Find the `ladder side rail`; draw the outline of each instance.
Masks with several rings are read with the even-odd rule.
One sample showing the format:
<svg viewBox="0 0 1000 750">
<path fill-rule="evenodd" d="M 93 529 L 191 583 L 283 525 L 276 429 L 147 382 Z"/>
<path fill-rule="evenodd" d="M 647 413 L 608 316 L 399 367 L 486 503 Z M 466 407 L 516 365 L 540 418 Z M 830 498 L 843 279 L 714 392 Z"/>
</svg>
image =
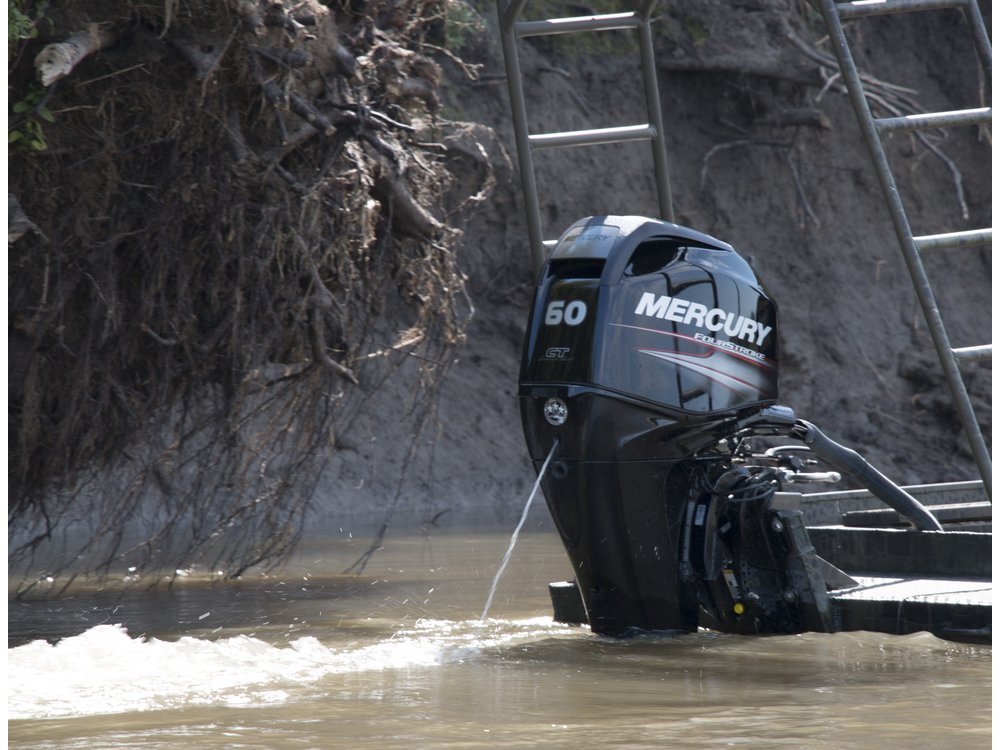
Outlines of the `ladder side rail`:
<svg viewBox="0 0 1000 750">
<path fill-rule="evenodd" d="M 529 238 L 530 252 L 534 274 L 539 274 L 544 263 L 545 253 L 537 185 L 529 138 L 525 100 L 516 43 L 515 24 L 528 0 L 511 0 L 509 5 L 503 0 L 497 0 L 500 32 L 515 139 Z"/>
<path fill-rule="evenodd" d="M 966 19 L 971 31 L 976 49 L 986 76 L 991 79 L 992 67 L 991 41 L 983 19 L 978 0 L 857 0 L 853 2 L 840 2 L 836 7 L 839 17 L 843 19 L 854 19 L 869 16 L 931 10 L 958 9 L 967 13 Z"/>
<path fill-rule="evenodd" d="M 673 202 L 669 174 L 666 147 L 666 137 L 661 106 L 651 27 L 651 16 L 657 0 L 643 0 L 643 4 L 640 12 L 642 23 L 639 29 L 640 53 L 648 117 L 648 122 L 654 127 L 656 135 L 651 143 L 660 214 L 663 219 L 674 223 Z"/>
<path fill-rule="evenodd" d="M 876 175 L 888 206 L 895 231 L 933 342 L 935 346 L 961 422 L 988 495 L 991 496 L 992 463 L 952 348 L 925 269 L 913 240 L 913 235 L 886 155 L 865 96 L 864 90 L 840 20 L 835 0 L 823 0 L 821 8 L 836 56 L 870 156 L 876 169 Z"/>
<path fill-rule="evenodd" d="M 515 25 L 520 17 L 527 3 L 527 0 L 510 0 L 509 4 L 505 5 L 503 0 L 497 0 L 497 4 L 500 24 L 500 29 L 502 33 L 513 33 Z"/>
<path fill-rule="evenodd" d="M 991 41 L 984 22 L 978 0 L 968 0 L 965 9 L 967 14 L 966 19 L 971 31 L 975 47 L 988 82 L 992 82 L 992 50 Z"/>
<path fill-rule="evenodd" d="M 660 104 L 651 30 L 651 14 L 658 0 L 643 0 L 640 12 L 622 13 L 524 22 L 518 21 L 528 0 L 496 0 L 505 66 L 528 229 L 533 268 L 536 274 L 540 272 L 548 248 L 554 243 L 543 240 L 539 195 L 533 160 L 533 148 L 568 147 L 650 139 L 657 187 L 659 210 L 662 218 L 673 222 L 673 210 L 668 171 L 663 120 Z M 533 135 L 529 133 L 524 91 L 516 45 L 519 38 L 587 31 L 638 29 L 642 71 L 649 123 L 642 125 Z"/>
</svg>

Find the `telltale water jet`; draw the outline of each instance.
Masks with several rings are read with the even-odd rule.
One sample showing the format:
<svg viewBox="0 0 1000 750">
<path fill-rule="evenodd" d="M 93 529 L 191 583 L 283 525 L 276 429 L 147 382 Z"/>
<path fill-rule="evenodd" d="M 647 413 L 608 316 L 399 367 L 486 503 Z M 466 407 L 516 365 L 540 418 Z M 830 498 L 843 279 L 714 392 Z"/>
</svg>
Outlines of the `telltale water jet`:
<svg viewBox="0 0 1000 750">
<path fill-rule="evenodd" d="M 516 545 L 519 534 L 527 518 L 531 505 L 558 445 L 558 439 L 555 439 L 547 457 L 542 466 L 524 508 L 520 519 L 512 535 L 509 545 L 492 582 L 485 606 L 480 619 L 485 622 L 500 580 L 508 564 Z"/>
</svg>

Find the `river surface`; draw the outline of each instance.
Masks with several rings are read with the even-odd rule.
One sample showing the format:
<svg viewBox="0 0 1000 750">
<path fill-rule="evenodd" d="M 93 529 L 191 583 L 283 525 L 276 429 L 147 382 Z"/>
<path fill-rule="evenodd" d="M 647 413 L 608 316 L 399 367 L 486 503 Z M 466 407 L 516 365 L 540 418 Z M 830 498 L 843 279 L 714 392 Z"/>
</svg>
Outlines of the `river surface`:
<svg viewBox="0 0 1000 750">
<path fill-rule="evenodd" d="M 478 619 L 511 533 L 436 529 L 429 533 L 391 532 L 360 577 L 341 572 L 367 548 L 372 536 L 342 532 L 327 540 L 305 544 L 282 570 L 233 583 L 207 582 L 194 570 L 166 591 L 80 587 L 67 596 L 41 602 L 8 602 L 8 747 L 19 749 L 267 749 L 626 748 L 966 749 L 991 747 L 991 648 L 943 641 L 930 635 L 891 636 L 867 632 L 754 638 L 704 632 L 675 636 L 653 634 L 618 641 L 552 622 L 546 583 L 572 576 L 556 534 L 537 522 L 522 533 L 485 621 Z"/>
</svg>

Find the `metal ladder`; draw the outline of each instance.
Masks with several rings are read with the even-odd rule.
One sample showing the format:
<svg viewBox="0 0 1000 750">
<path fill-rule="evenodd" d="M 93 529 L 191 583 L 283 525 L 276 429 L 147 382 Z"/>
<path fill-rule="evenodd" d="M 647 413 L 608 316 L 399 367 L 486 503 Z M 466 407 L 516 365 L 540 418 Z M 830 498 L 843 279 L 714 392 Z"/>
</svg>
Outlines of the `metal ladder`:
<svg viewBox="0 0 1000 750">
<path fill-rule="evenodd" d="M 650 25 L 651 14 L 658 0 L 639 0 L 639 9 L 633 12 L 531 21 L 519 20 L 528 0 L 497 0 L 500 30 L 528 228 L 533 269 L 537 275 L 544 262 L 546 248 L 556 242 L 543 240 L 538 193 L 532 154 L 535 149 L 569 147 L 646 140 L 651 142 L 661 218 L 674 221 L 667 165 L 667 160 Z M 648 122 L 643 124 L 574 131 L 530 134 L 516 42 L 522 38 L 572 33 L 636 28 L 639 34 L 641 65 L 647 109 Z"/>
<path fill-rule="evenodd" d="M 818 1 L 842 75 L 887 204 L 898 240 L 963 428 L 968 439 L 987 494 L 991 499 L 991 457 L 977 420 L 959 367 L 960 363 L 992 358 L 992 345 L 952 348 L 921 257 L 922 253 L 937 250 L 965 248 L 992 243 L 992 228 L 921 236 L 913 235 L 881 138 L 885 134 L 917 130 L 991 123 L 991 107 L 883 118 L 874 117 L 868 105 L 862 83 L 844 32 L 842 21 L 866 16 L 948 8 L 964 9 L 975 47 L 988 80 L 991 76 L 991 43 L 976 0 L 859 0 L 854 2 Z"/>
</svg>

